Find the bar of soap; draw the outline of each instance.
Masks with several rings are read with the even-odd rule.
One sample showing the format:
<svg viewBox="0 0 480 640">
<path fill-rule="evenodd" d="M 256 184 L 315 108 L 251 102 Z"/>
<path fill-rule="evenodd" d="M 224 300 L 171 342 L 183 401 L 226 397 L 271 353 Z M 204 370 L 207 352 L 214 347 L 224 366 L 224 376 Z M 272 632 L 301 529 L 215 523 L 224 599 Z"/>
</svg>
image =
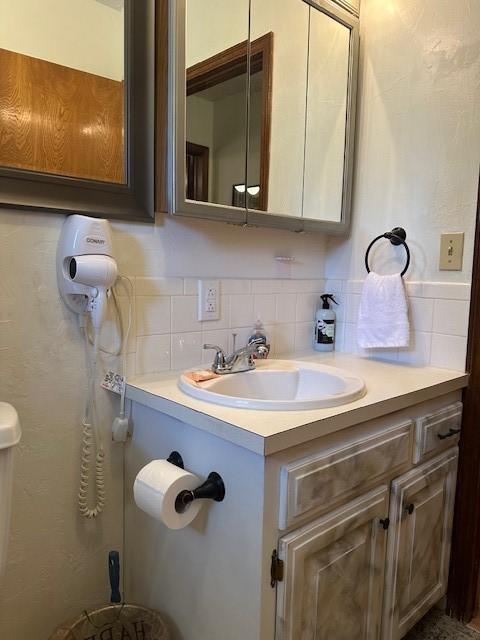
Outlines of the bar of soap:
<svg viewBox="0 0 480 640">
<path fill-rule="evenodd" d="M 210 370 L 200 370 L 196 371 L 193 371 L 185 373 L 185 376 L 191 380 L 196 383 L 204 382 L 219 377 L 219 375 Z"/>
</svg>

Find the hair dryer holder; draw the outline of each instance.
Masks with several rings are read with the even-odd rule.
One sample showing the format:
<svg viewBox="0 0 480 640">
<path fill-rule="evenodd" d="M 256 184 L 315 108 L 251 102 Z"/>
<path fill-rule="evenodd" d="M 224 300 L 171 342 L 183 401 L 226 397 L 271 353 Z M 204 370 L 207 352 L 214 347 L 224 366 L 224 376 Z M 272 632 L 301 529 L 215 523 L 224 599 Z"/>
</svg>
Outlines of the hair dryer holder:
<svg viewBox="0 0 480 640">
<path fill-rule="evenodd" d="M 110 224 L 107 219 L 98 219 L 80 215 L 70 215 L 64 222 L 57 247 L 56 263 L 57 271 L 57 282 L 62 300 L 72 311 L 78 314 L 85 314 L 88 310 L 88 301 L 92 291 L 92 286 L 73 281 L 71 269 L 72 258 L 83 256 L 107 256 L 114 259 L 113 245 Z"/>
<path fill-rule="evenodd" d="M 185 490 L 180 492 L 177 497 L 175 503 L 175 508 L 178 513 L 183 513 L 194 500 L 199 499 L 208 499 L 220 502 L 224 500 L 225 496 L 225 486 L 222 477 L 216 472 L 211 472 L 203 484 L 193 490 Z M 174 450 L 167 459 L 168 462 L 180 468 L 184 469 L 184 463 L 181 454 Z"/>
</svg>

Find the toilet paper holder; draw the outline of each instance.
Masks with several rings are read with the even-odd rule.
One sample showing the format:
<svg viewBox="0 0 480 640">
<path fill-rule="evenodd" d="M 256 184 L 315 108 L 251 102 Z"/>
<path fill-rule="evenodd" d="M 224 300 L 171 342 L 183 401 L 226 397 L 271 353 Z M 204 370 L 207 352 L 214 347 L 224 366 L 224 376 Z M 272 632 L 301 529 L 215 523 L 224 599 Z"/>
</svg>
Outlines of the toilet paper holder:
<svg viewBox="0 0 480 640">
<path fill-rule="evenodd" d="M 225 486 L 222 477 L 216 472 L 211 472 L 203 484 L 193 490 L 184 490 L 179 493 L 175 501 L 175 510 L 179 513 L 184 513 L 192 502 L 197 499 L 210 499 L 219 502 L 223 501 L 225 496 Z M 184 469 L 184 464 L 183 459 L 180 453 L 176 451 L 172 451 L 166 461 L 180 468 Z"/>
</svg>

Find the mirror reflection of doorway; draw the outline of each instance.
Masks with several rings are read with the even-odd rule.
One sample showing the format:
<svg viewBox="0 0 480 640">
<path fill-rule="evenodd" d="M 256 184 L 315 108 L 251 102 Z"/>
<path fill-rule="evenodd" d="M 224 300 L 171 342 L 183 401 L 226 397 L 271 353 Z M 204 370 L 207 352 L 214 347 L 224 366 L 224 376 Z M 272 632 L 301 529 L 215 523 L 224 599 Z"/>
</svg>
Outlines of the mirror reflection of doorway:
<svg viewBox="0 0 480 640">
<path fill-rule="evenodd" d="M 209 148 L 205 146 L 186 141 L 186 198 L 199 201 L 208 201 L 209 185 Z"/>
<path fill-rule="evenodd" d="M 244 41 L 188 68 L 186 91 L 187 98 L 186 197 L 189 199 L 245 208 L 245 198 L 236 200 L 231 195 L 235 185 L 245 183 L 246 167 L 247 135 L 249 143 L 248 172 L 250 181 L 260 188 L 252 199 L 247 195 L 249 208 L 267 210 L 268 200 L 271 108 L 273 33 L 269 32 L 252 42 Z M 247 88 L 250 88 L 249 105 L 249 124 L 247 133 Z M 247 76 L 250 70 L 250 82 Z"/>
</svg>

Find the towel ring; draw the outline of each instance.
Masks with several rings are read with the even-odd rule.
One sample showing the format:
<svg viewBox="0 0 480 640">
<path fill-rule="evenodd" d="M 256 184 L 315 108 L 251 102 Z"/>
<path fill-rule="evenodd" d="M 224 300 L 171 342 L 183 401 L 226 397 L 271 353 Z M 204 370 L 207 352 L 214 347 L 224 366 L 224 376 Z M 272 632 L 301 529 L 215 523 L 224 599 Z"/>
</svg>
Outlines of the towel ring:
<svg viewBox="0 0 480 640">
<path fill-rule="evenodd" d="M 365 258 L 365 265 L 368 274 L 370 271 L 368 260 L 370 251 L 373 245 L 379 240 L 383 238 L 387 239 L 395 246 L 403 245 L 405 249 L 407 257 L 406 265 L 401 274 L 402 278 L 408 270 L 410 263 L 410 251 L 406 241 L 406 232 L 402 227 L 397 227 L 388 232 L 386 232 L 378 236 L 371 242 L 366 251 Z"/>
</svg>

